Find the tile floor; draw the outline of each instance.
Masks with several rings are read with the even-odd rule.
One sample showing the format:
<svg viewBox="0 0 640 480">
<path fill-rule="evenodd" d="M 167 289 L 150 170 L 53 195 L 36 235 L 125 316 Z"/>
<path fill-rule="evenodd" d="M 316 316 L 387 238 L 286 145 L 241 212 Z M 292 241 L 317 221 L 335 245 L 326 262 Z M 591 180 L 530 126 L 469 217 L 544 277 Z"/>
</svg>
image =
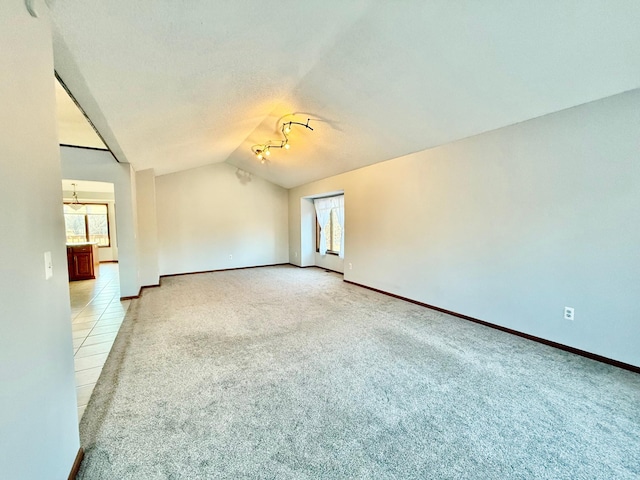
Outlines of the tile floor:
<svg viewBox="0 0 640 480">
<path fill-rule="evenodd" d="M 94 387 L 131 301 L 120 301 L 119 271 L 117 262 L 100 264 L 99 275 L 95 280 L 74 281 L 69 283 L 71 306 L 71 318 L 72 322 L 76 387 L 78 403 L 78 419 L 81 419 Z"/>
</svg>

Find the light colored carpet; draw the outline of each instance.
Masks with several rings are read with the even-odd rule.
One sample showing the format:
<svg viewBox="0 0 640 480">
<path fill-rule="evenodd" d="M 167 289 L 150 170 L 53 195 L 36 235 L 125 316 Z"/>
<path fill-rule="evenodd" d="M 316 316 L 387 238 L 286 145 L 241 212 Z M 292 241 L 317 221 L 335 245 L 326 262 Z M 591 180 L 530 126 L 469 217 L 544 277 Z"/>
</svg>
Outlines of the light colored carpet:
<svg viewBox="0 0 640 480">
<path fill-rule="evenodd" d="M 316 478 L 553 479 L 640 479 L 640 376 L 342 282 L 342 276 L 320 270 L 281 266 L 167 278 L 161 288 L 147 290 L 139 301 L 133 301 L 81 423 L 81 439 L 86 451 L 79 478 L 94 479 Z"/>
</svg>

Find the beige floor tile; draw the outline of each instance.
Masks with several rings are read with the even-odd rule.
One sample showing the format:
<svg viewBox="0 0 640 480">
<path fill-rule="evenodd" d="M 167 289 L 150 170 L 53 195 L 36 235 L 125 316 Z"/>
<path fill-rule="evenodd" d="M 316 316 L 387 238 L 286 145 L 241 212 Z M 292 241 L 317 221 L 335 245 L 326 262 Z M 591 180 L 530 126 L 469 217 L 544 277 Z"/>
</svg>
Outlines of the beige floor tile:
<svg viewBox="0 0 640 480">
<path fill-rule="evenodd" d="M 76 372 L 92 368 L 99 367 L 103 366 L 108 356 L 108 353 L 103 353 L 99 354 L 77 358 L 74 359 L 75 369 Z"/>
<path fill-rule="evenodd" d="M 95 384 L 99 377 L 102 370 L 102 366 L 97 366 L 99 367 L 95 367 L 79 371 L 75 373 L 76 385 L 78 387 L 90 384 Z"/>
<path fill-rule="evenodd" d="M 90 305 L 95 308 L 106 308 L 111 303 L 111 299 L 110 298 L 106 298 L 104 299 L 95 299 L 90 302 Z"/>
<path fill-rule="evenodd" d="M 99 324 L 95 326 L 91 332 L 91 335 L 96 335 L 108 333 L 118 332 L 120 327 L 120 324 L 108 324 L 102 325 L 100 322 Z"/>
<path fill-rule="evenodd" d="M 76 391 L 78 407 L 85 406 L 87 405 L 91 395 L 94 387 L 95 387 L 95 382 L 94 384 L 90 384 L 79 387 L 76 388 Z"/>
<path fill-rule="evenodd" d="M 84 338 L 88 336 L 91 331 L 91 327 L 87 329 L 73 329 L 72 333 L 72 337 L 74 340 L 80 338 Z"/>
<path fill-rule="evenodd" d="M 80 318 L 93 317 L 98 316 L 104 313 L 106 309 L 107 308 L 90 308 L 88 307 L 82 311 L 76 318 L 76 319 Z"/>
<path fill-rule="evenodd" d="M 112 332 L 110 333 L 106 333 L 95 335 L 92 334 L 87 337 L 86 338 L 82 346 L 86 346 L 98 344 L 106 342 L 113 342 L 118 332 Z"/>
<path fill-rule="evenodd" d="M 73 319 L 72 323 L 84 323 L 92 321 L 97 321 L 100 317 L 99 313 L 98 315 L 86 316 L 78 316 Z"/>
<path fill-rule="evenodd" d="M 100 317 L 100 321 L 112 319 L 123 319 L 125 315 L 124 313 L 106 313 Z"/>
<path fill-rule="evenodd" d="M 92 355 L 103 353 L 108 353 L 114 341 L 107 341 L 109 342 L 99 343 L 94 345 L 84 346 L 79 348 L 76 354 L 76 358 L 80 358 Z"/>
<path fill-rule="evenodd" d="M 75 323 L 72 324 L 72 329 L 73 331 L 90 330 L 98 323 L 98 319 L 91 321 L 87 322 Z"/>
<path fill-rule="evenodd" d="M 112 318 L 106 318 L 99 320 L 97 326 L 116 325 L 121 325 L 123 321 L 123 317 L 116 317 Z"/>
<path fill-rule="evenodd" d="M 87 337 L 85 336 L 84 336 L 80 338 L 74 338 L 73 341 L 73 348 L 80 348 Z"/>
</svg>

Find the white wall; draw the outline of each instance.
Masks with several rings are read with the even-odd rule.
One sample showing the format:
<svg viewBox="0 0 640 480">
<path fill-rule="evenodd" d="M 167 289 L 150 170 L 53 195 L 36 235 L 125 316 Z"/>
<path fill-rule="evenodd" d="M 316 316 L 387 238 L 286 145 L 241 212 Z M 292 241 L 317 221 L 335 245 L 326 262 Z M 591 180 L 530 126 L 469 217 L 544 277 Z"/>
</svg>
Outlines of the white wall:
<svg viewBox="0 0 640 480">
<path fill-rule="evenodd" d="M 288 263 L 288 249 L 287 190 L 256 177 L 247 182 L 237 173 L 237 169 L 227 164 L 217 164 L 172 174 L 156 177 L 156 197 L 160 275 L 282 263 Z"/>
<path fill-rule="evenodd" d="M 115 216 L 115 199 L 113 193 L 105 192 L 95 192 L 77 191 L 78 200 L 82 203 L 106 204 L 108 212 L 109 233 L 110 243 L 110 247 L 99 247 L 99 261 L 103 262 L 118 261 L 117 248 L 117 232 Z M 63 202 L 68 203 L 73 202 L 72 191 L 67 191 L 63 190 Z"/>
<path fill-rule="evenodd" d="M 69 179 L 110 182 L 114 184 L 116 208 L 116 219 L 118 239 L 118 254 L 121 296 L 125 297 L 138 295 L 141 285 L 138 276 L 139 267 L 135 210 L 135 194 L 131 179 L 135 174 L 128 164 L 117 163 L 109 151 L 93 150 L 69 147 L 60 147 L 63 177 Z"/>
<path fill-rule="evenodd" d="M 67 478 L 79 448 L 79 444 L 64 228 L 59 151 L 57 141 L 51 34 L 45 10 L 40 19 L 30 18 L 22 0 L 5 0 L 0 9 L 0 63 L 2 70 L 0 77 L 0 282 L 0 477 L 10 479 L 34 480 Z M 47 250 L 52 253 L 53 278 L 45 280 L 44 254 Z"/>
<path fill-rule="evenodd" d="M 636 90 L 602 100 L 299 187 L 290 191 L 290 262 L 298 264 L 295 254 L 301 250 L 300 197 L 345 189 L 345 279 L 356 282 L 627 363 L 640 366 L 640 301 L 640 221 L 640 165 L 638 161 L 640 130 L 640 91 Z M 563 306 L 575 307 L 575 322 L 563 320 Z"/>
<path fill-rule="evenodd" d="M 137 209 L 140 263 L 140 281 L 142 286 L 159 285 L 158 250 L 157 229 L 155 181 L 153 169 L 136 172 Z"/>
<path fill-rule="evenodd" d="M 315 265 L 319 267 L 328 269 L 333 271 L 342 273 L 344 270 L 344 260 L 337 255 L 331 254 L 322 255 L 318 252 L 315 252 Z"/>
</svg>

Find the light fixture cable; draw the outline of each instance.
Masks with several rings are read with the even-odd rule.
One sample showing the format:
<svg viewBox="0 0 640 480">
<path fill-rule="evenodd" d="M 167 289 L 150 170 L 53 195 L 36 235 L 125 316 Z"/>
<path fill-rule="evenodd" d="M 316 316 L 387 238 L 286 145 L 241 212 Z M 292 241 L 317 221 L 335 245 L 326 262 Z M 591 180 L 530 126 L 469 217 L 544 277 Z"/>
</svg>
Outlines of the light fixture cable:
<svg viewBox="0 0 640 480">
<path fill-rule="evenodd" d="M 77 211 L 77 210 L 81 209 L 83 205 L 79 202 L 76 190 L 77 183 L 72 183 L 73 188 L 72 201 L 69 205 L 72 209 Z"/>
<path fill-rule="evenodd" d="M 284 139 L 279 142 L 274 142 L 270 141 L 263 144 L 256 144 L 251 147 L 252 152 L 263 164 L 267 161 L 265 157 L 270 156 L 272 148 L 278 148 L 287 150 L 290 148 L 289 137 L 292 125 L 299 125 L 313 131 L 314 129 L 309 125 L 310 119 L 308 118 L 306 123 L 291 121 L 284 123 L 281 128 L 281 132 Z"/>
</svg>

